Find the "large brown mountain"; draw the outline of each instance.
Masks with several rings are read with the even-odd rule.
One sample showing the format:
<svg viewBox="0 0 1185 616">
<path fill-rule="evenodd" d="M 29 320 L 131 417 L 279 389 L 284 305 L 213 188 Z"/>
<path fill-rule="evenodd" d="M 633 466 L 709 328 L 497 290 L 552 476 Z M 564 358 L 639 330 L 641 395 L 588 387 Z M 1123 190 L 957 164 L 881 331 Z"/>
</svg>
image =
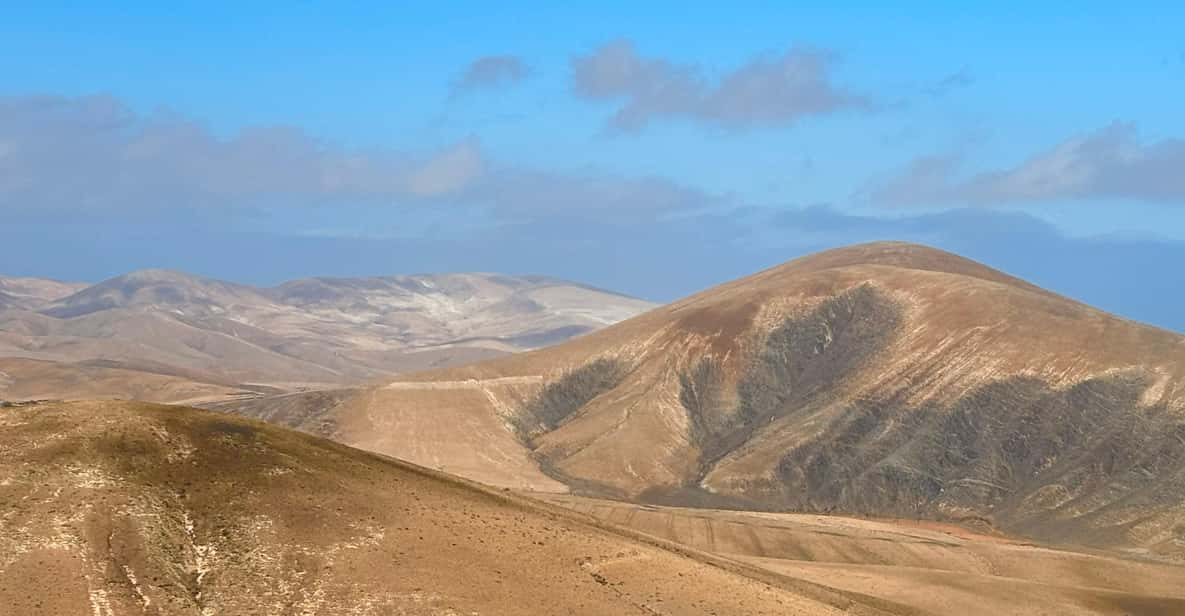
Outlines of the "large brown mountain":
<svg viewBox="0 0 1185 616">
<path fill-rule="evenodd" d="M 730 614 L 879 615 L 900 613 L 892 603 L 775 574 L 610 527 L 580 515 L 274 426 L 186 408 L 108 401 L 0 407 L 0 614 L 17 616 L 236 615 L 661 614 Z M 1117 607 L 1132 598 L 1110 591 L 1106 597 Z M 1182 602 L 1170 598 L 1153 600 L 1168 607 Z"/>
<path fill-rule="evenodd" d="M 554 343 L 634 315 L 652 306 L 646 302 L 577 284 L 540 277 L 514 277 L 491 274 L 449 274 L 349 279 L 325 278 L 297 280 L 266 290 L 164 270 L 145 270 L 89 286 L 28 279 L 0 279 L 0 358 L 9 358 L 14 369 L 0 368 L 0 398 L 70 398 L 107 396 L 166 401 L 196 401 L 199 390 L 212 392 L 211 398 L 225 398 L 227 393 L 261 394 L 278 391 L 355 385 L 380 376 L 479 360 Z"/>
<path fill-rule="evenodd" d="M 1170 556 L 1185 556 L 1185 337 L 1115 317 L 953 254 L 904 243 L 876 243 L 818 253 L 716 288 L 560 345 L 467 366 L 409 375 L 332 406 L 310 428 L 344 442 L 494 484 L 678 504 L 943 519 L 985 525 L 1050 541 L 1122 548 Z"/>
</svg>

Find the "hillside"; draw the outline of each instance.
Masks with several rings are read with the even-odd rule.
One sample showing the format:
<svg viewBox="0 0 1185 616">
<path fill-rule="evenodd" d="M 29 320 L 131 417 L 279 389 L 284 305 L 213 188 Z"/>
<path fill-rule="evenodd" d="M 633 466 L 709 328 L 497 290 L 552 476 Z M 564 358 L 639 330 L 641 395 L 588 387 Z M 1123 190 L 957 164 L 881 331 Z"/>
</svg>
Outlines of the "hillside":
<svg viewBox="0 0 1185 616">
<path fill-rule="evenodd" d="M 480 360 L 555 343 L 636 314 L 652 306 L 646 302 L 568 282 L 539 277 L 514 277 L 491 274 L 449 274 L 350 279 L 323 278 L 299 280 L 263 289 L 162 270 L 144 270 L 88 286 L 24 279 L 0 279 L 0 357 L 56 362 L 57 371 L 83 381 L 91 363 L 153 376 L 139 381 L 163 378 L 190 380 L 193 387 L 222 388 L 240 397 L 269 392 L 356 385 L 377 377 Z M 89 391 L 56 389 L 65 378 L 54 383 L 21 382 L 19 388 L 33 398 L 92 398 Z M 142 395 L 143 388 L 114 393 L 143 399 L 168 400 L 163 394 Z M 0 390 L 0 398 L 17 396 Z"/>
<path fill-rule="evenodd" d="M 872 615 L 897 613 L 889 603 L 811 584 L 684 548 L 667 549 L 664 542 L 611 528 L 590 518 L 277 427 L 184 408 L 121 402 L 76 402 L 0 408 L 0 613 L 34 616 L 154 614 L 206 616 L 252 614 L 653 614 L 839 614 Z"/>
<path fill-rule="evenodd" d="M 1056 542 L 1120 549 L 1173 558 L 1185 556 L 1185 337 L 1106 314 L 958 256 L 909 243 L 874 243 L 816 254 L 731 282 L 561 345 L 472 365 L 408 375 L 337 405 L 323 433 L 343 442 L 498 485 L 608 496 L 644 502 L 784 511 L 831 512 L 957 521 Z"/>
<path fill-rule="evenodd" d="M 995 534 L 974 533 L 955 525 L 924 521 L 857 518 L 833 515 L 752 512 L 644 505 L 563 495 L 536 495 L 546 500 L 646 534 L 717 554 L 793 578 L 871 596 L 902 607 L 902 612 L 938 616 L 998 616 L 1002 615 L 1081 616 L 1086 614 L 1175 615 L 1185 613 L 1185 567 L 1102 553 L 1056 549 Z"/>
</svg>

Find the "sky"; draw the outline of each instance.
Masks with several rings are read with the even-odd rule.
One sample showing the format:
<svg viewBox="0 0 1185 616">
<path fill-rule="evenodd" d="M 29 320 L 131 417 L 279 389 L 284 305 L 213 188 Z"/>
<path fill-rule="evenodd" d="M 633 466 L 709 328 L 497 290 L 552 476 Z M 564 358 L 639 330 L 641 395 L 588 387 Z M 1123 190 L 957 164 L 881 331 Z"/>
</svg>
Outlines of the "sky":
<svg viewBox="0 0 1185 616">
<path fill-rule="evenodd" d="M 140 268 L 165 267 L 256 285 L 313 275 L 349 276 L 448 271 L 534 273 L 563 277 L 665 302 L 816 250 L 880 238 L 914 241 L 952 250 L 1122 316 L 1185 332 L 1185 99 L 1185 5 L 1174 3 L 842 3 L 523 3 L 266 3 L 44 3 L 7 7 L 0 30 L 0 274 L 94 281 Z"/>
</svg>

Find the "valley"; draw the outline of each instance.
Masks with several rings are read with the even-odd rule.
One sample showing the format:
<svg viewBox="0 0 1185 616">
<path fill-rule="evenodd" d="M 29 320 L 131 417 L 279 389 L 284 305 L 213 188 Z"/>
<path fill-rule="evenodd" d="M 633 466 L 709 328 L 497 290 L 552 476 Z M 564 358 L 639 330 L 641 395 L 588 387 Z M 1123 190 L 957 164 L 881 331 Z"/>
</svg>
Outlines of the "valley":
<svg viewBox="0 0 1185 616">
<path fill-rule="evenodd" d="M 896 520 L 803 514 L 715 510 L 642 505 L 569 496 L 536 494 L 537 497 L 614 524 L 759 567 L 778 574 L 840 590 L 867 595 L 901 607 L 902 613 L 979 615 L 1016 614 L 1072 615 L 1077 614 L 1178 614 L 1185 608 L 1185 589 L 1181 584 L 1185 571 L 1180 565 L 1134 559 L 1117 554 L 1047 547 L 1001 535 L 976 533 L 961 526 L 914 520 Z"/>
</svg>

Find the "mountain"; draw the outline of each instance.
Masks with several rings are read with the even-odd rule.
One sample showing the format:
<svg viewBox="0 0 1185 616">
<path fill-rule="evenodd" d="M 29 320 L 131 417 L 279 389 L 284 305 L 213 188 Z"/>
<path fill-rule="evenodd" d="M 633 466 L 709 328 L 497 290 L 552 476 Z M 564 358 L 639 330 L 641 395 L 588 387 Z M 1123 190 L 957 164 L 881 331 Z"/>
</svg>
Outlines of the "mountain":
<svg viewBox="0 0 1185 616">
<path fill-rule="evenodd" d="M 57 362 L 59 372 L 81 382 L 92 365 L 188 380 L 204 386 L 223 388 L 239 397 L 253 397 L 270 392 L 358 385 L 370 379 L 432 367 L 453 365 L 543 346 L 597 329 L 652 307 L 647 302 L 573 283 L 541 277 L 515 277 L 492 274 L 449 274 L 347 279 L 321 278 L 292 281 L 273 288 L 256 288 L 165 270 L 144 270 L 85 287 L 25 279 L 6 279 L 0 299 L 0 357 Z M 36 397 L 86 397 L 90 394 L 33 383 L 22 383 L 22 390 Z M 115 395 L 144 398 L 142 389 Z M 167 397 L 151 394 L 146 399 L 169 401 Z"/>
<path fill-rule="evenodd" d="M 882 602 L 804 582 L 616 528 L 578 514 L 274 426 L 190 409 L 124 402 L 41 403 L 0 409 L 0 613 L 25 615 L 404 614 L 749 614 L 872 615 L 898 613 Z"/>
<path fill-rule="evenodd" d="M 145 311 L 168 310 L 194 314 L 217 314 L 235 306 L 265 304 L 268 300 L 263 294 L 249 287 L 167 270 L 152 269 L 134 272 L 95 284 L 54 302 L 41 312 L 49 316 L 66 319 L 108 310 L 132 308 Z"/>
<path fill-rule="evenodd" d="M 339 403 L 319 424 L 321 432 L 340 441 L 497 485 L 606 496 L 640 502 L 782 511 L 824 512 L 955 521 L 1055 542 L 1121 549 L 1170 558 L 1185 558 L 1185 337 L 1115 317 L 953 254 L 907 243 L 874 243 L 819 253 L 734 281 L 560 345 L 466 366 L 403 376 Z"/>
<path fill-rule="evenodd" d="M 56 300 L 76 292 L 86 287 L 86 283 L 74 283 L 35 278 L 0 277 L 0 310 L 9 309 L 35 309 Z"/>
</svg>

